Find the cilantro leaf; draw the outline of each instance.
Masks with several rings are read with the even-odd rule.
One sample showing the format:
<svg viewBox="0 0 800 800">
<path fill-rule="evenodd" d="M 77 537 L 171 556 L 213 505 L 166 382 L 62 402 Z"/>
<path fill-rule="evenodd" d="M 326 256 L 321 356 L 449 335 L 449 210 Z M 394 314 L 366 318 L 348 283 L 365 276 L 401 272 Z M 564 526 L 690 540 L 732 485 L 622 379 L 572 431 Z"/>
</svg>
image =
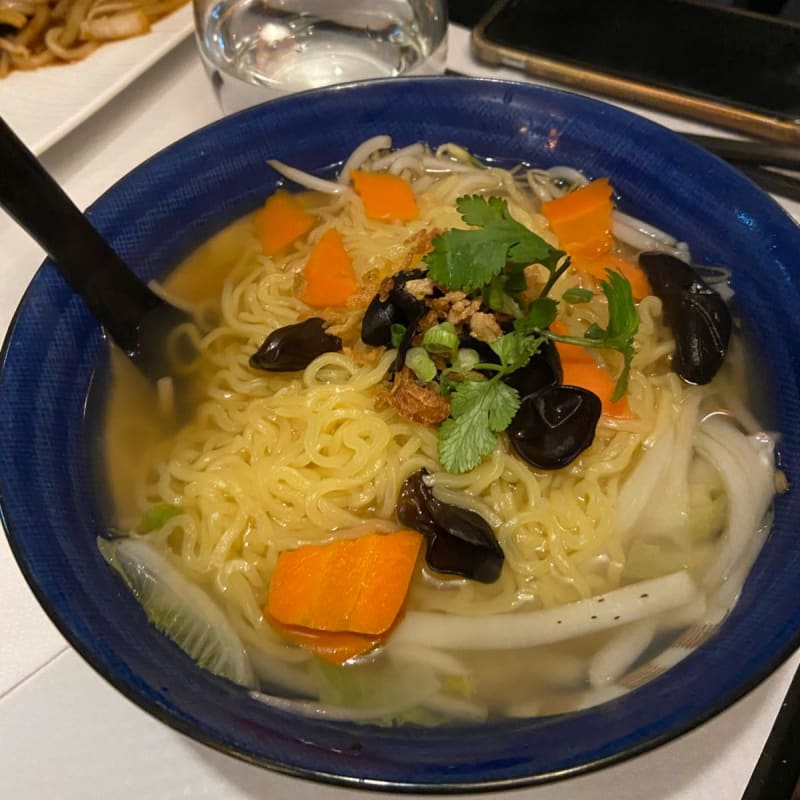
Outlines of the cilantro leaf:
<svg viewBox="0 0 800 800">
<path fill-rule="evenodd" d="M 634 354 L 633 348 L 631 347 L 623 351 L 624 359 L 625 357 L 624 365 L 616 382 L 614 391 L 611 398 L 611 402 L 616 402 L 624 396 L 627 390 L 632 358 Z"/>
<path fill-rule="evenodd" d="M 527 287 L 527 282 L 525 277 L 524 266 L 528 265 L 512 264 L 508 265 L 504 276 L 505 280 L 505 288 L 507 292 L 513 295 L 524 291 Z"/>
<path fill-rule="evenodd" d="M 515 331 L 504 335 L 492 342 L 490 346 L 501 360 L 502 369 L 498 376 L 501 377 L 524 367 L 534 353 L 538 350 L 542 340 L 538 337 L 526 335 Z"/>
<path fill-rule="evenodd" d="M 565 253 L 554 248 L 543 239 L 512 218 L 506 201 L 502 198 L 473 195 L 459 198 L 456 206 L 465 223 L 476 226 L 469 230 L 451 229 L 433 239 L 431 251 L 425 257 L 429 275 L 436 282 L 452 290 L 472 291 L 488 284 L 509 264 L 523 266 L 537 262 L 543 263 L 552 273 Z"/>
<path fill-rule="evenodd" d="M 442 375 L 442 389 L 451 392 L 451 416 L 442 423 L 439 432 L 439 457 L 443 467 L 450 473 L 464 472 L 473 468 L 496 448 L 497 434 L 508 427 L 521 404 L 517 391 L 502 381 L 504 377 L 525 366 L 544 339 L 617 350 L 624 355 L 624 366 L 617 380 L 613 397 L 615 401 L 625 393 L 633 354 L 633 338 L 638 330 L 639 321 L 629 282 L 622 275 L 607 270 L 608 280 L 600 283 L 608 303 L 609 323 L 605 329 L 596 324 L 591 325 L 583 337 L 563 336 L 548 330 L 557 315 L 558 302 L 547 295 L 558 279 L 570 266 L 569 255 L 555 248 L 512 218 L 505 199 L 472 195 L 458 198 L 457 209 L 470 229 L 451 229 L 433 239 L 431 251 L 424 257 L 430 278 L 448 289 L 469 292 L 481 290 L 484 305 L 494 311 L 514 317 L 514 329 L 490 344 L 501 363 L 474 364 L 471 369 L 492 374 L 490 379 L 474 380 L 475 372 L 462 372 L 458 380 L 448 380 L 448 369 Z M 538 298 L 525 307 L 521 295 L 526 287 L 524 267 L 534 263 L 544 264 L 550 274 Z M 567 303 L 588 302 L 593 295 L 586 290 L 572 289 L 564 293 L 562 300 Z"/>
<path fill-rule="evenodd" d="M 436 282 L 452 290 L 471 291 L 480 288 L 489 282 L 502 271 L 506 263 L 507 247 L 502 238 L 498 239 L 492 231 L 452 229 L 434 238 L 432 251 L 423 258 L 428 266 L 428 275 Z"/>
<path fill-rule="evenodd" d="M 514 321 L 514 328 L 518 333 L 531 334 L 542 330 L 548 327 L 555 319 L 557 315 L 557 301 L 548 297 L 540 297 L 530 303 L 526 315 L 522 318 Z"/>
<path fill-rule="evenodd" d="M 510 293 L 508 289 L 509 282 L 507 274 L 501 274 L 492 279 L 490 283 L 484 288 L 482 294 L 484 304 L 493 311 L 514 317 L 518 317 L 522 314 L 519 304 Z"/>
<path fill-rule="evenodd" d="M 466 472 L 475 467 L 496 448 L 497 433 L 507 428 L 519 408 L 520 400 L 516 390 L 499 380 L 493 379 L 488 381 L 466 381 L 458 384 L 451 397 L 451 417 L 443 422 L 439 431 L 438 449 L 440 462 L 446 471 L 452 473 Z"/>
<path fill-rule="evenodd" d="M 626 392 L 632 359 L 634 354 L 633 339 L 639 328 L 639 317 L 633 300 L 630 282 L 617 272 L 607 269 L 608 281 L 601 281 L 600 285 L 608 301 L 609 321 L 606 329 L 594 323 L 585 333 L 585 338 L 599 344 L 595 345 L 605 347 L 622 353 L 624 360 L 623 368 L 617 380 L 612 398 L 614 402 L 620 399 Z"/>
<path fill-rule="evenodd" d="M 639 317 L 633 301 L 631 283 L 618 272 L 606 269 L 609 280 L 600 282 L 602 290 L 607 297 L 609 310 L 609 324 L 605 331 L 606 346 L 616 349 L 621 349 L 628 345 L 638 331 L 639 325 Z"/>
<path fill-rule="evenodd" d="M 590 290 L 577 287 L 572 287 L 563 293 L 562 298 L 563 301 L 570 304 L 580 304 L 589 302 L 594 296 L 593 292 Z"/>
<path fill-rule="evenodd" d="M 605 329 L 595 323 L 586 330 L 583 337 L 563 336 L 555 334 L 551 331 L 542 330 L 541 334 L 552 340 L 592 347 L 611 349 L 620 352 L 624 358 L 623 368 L 617 379 L 612 401 L 617 401 L 626 393 L 631 363 L 634 354 L 633 341 L 639 327 L 639 319 L 637 310 L 633 300 L 630 282 L 619 273 L 607 269 L 608 281 L 601 281 L 601 288 L 608 301 L 609 323 Z"/>
<path fill-rule="evenodd" d="M 484 457 L 491 453 L 495 449 L 497 438 L 485 425 L 474 425 L 470 415 L 465 415 L 459 418 L 450 417 L 443 422 L 439 430 L 438 443 L 438 451 L 439 459 L 444 469 L 451 474 L 466 472 L 478 466 Z"/>
<path fill-rule="evenodd" d="M 464 222 L 472 226 L 483 227 L 499 222 L 508 217 L 507 203 L 501 198 L 493 196 L 488 198 L 478 195 L 468 195 L 457 198 L 456 207 Z"/>
</svg>

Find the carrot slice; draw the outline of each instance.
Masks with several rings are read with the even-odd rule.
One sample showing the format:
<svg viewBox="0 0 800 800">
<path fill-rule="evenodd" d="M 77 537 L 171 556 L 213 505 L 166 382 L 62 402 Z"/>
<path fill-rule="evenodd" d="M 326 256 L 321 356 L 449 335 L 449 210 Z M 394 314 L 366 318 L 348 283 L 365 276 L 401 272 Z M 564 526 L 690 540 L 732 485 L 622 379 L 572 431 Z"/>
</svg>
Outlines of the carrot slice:
<svg viewBox="0 0 800 800">
<path fill-rule="evenodd" d="M 579 345 L 560 342 L 555 342 L 555 346 L 558 352 L 562 366 L 565 361 L 577 361 L 586 363 L 596 365 L 596 361 L 587 348 Z M 560 319 L 555 319 L 548 328 L 554 333 L 563 336 L 568 336 L 570 332 L 566 324 Z"/>
<path fill-rule="evenodd" d="M 314 223 L 314 218 L 303 206 L 297 197 L 284 190 L 279 190 L 266 199 L 259 218 L 259 228 L 262 247 L 265 253 L 270 256 L 278 253 L 310 230 Z"/>
<path fill-rule="evenodd" d="M 615 386 L 615 382 L 608 370 L 602 366 L 598 366 L 590 356 L 588 361 L 584 358 L 566 358 L 562 356 L 563 384 L 587 389 L 599 397 L 601 401 L 603 414 L 623 419 L 630 419 L 633 415 L 629 407 L 627 395 L 615 402 L 611 400 Z M 562 347 L 572 347 L 559 344 L 559 354 Z M 575 349 L 580 350 L 584 348 L 571 346 Z"/>
<path fill-rule="evenodd" d="M 597 366 L 597 362 L 590 352 L 588 348 L 578 345 L 560 342 L 556 342 L 555 345 L 559 355 L 562 365 L 566 362 L 572 362 L 588 364 L 593 366 Z"/>
<path fill-rule="evenodd" d="M 284 625 L 273 618 L 268 618 L 271 624 L 287 639 L 314 653 L 318 657 L 327 662 L 340 665 L 351 659 L 369 652 L 384 642 L 387 635 L 376 636 L 347 632 L 338 632 L 320 631 L 297 627 Z"/>
<path fill-rule="evenodd" d="M 350 173 L 354 188 L 364 204 L 366 216 L 370 219 L 381 221 L 397 220 L 405 222 L 417 219 L 419 212 L 415 196 L 409 182 L 400 176 L 389 173 L 377 173 L 355 170 Z"/>
<path fill-rule="evenodd" d="M 613 208 L 611 199 L 612 188 L 607 178 L 601 178 L 583 186 L 561 197 L 542 204 L 541 211 L 564 249 L 574 258 L 581 256 L 588 257 L 601 255 L 609 251 L 612 243 L 611 224 L 611 215 Z"/>
<path fill-rule="evenodd" d="M 306 286 L 301 299 L 309 305 L 317 307 L 342 306 L 357 289 L 357 282 L 352 263 L 339 234 L 335 229 L 329 229 L 322 236 L 315 246 L 304 268 Z"/>
<path fill-rule="evenodd" d="M 589 349 L 580 345 L 561 342 L 555 342 L 563 371 L 562 384 L 581 387 L 590 390 L 600 398 L 602 406 L 602 413 L 619 418 L 627 419 L 633 417 L 626 396 L 613 403 L 612 398 L 616 383 L 606 368 L 599 365 Z M 550 326 L 550 330 L 558 335 L 567 336 L 570 332 L 567 326 L 561 319 L 557 319 Z"/>
<path fill-rule="evenodd" d="M 305 628 L 317 631 L 346 632 L 378 636 L 389 630 L 402 608 L 415 567 L 422 536 L 414 531 L 402 530 L 387 534 L 370 534 L 354 539 L 336 541 L 323 545 L 307 545 L 280 554 L 271 579 L 266 612 L 281 625 Z"/>
<path fill-rule="evenodd" d="M 652 289 L 644 272 L 638 264 L 614 255 L 604 255 L 600 257 L 584 259 L 579 257 L 573 262 L 576 268 L 589 274 L 598 280 L 608 280 L 606 270 L 610 269 L 618 272 L 629 281 L 634 299 L 638 301 L 652 293 Z"/>
</svg>

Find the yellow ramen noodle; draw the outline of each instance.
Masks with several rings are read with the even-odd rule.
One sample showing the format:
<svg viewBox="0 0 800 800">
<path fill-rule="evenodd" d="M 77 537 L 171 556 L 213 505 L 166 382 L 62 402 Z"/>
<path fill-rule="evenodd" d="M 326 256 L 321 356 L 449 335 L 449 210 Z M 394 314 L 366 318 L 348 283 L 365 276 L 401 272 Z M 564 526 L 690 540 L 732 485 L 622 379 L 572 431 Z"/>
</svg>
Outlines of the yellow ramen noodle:
<svg viewBox="0 0 800 800">
<path fill-rule="evenodd" d="M 272 373 L 254 370 L 248 361 L 270 332 L 317 313 L 300 300 L 303 269 L 315 244 L 331 228 L 339 233 L 364 291 L 373 295 L 381 279 L 421 263 L 417 243 L 434 232 L 467 227 L 456 209 L 457 197 L 474 194 L 504 198 L 514 219 L 556 246 L 559 242 L 540 212 L 540 204 L 586 179 L 573 171 L 484 169 L 458 147 L 377 149 L 364 148 L 349 165 L 403 175 L 414 189 L 420 216 L 411 222 L 374 221 L 348 183 L 310 182 L 302 203 L 315 220 L 313 229 L 275 257 L 262 254 L 254 214 L 223 232 L 191 258 L 165 286 L 168 297 L 218 321 L 199 341 L 198 364 L 208 390 L 189 425 L 147 448 L 127 412 L 111 416 L 108 449 L 118 480 L 122 529 L 134 530 L 145 510 L 167 503 L 178 510 L 159 527 L 138 535 L 214 599 L 241 641 L 267 702 L 281 702 L 268 692 L 300 695 L 314 706 L 343 708 L 342 716 L 403 720 L 482 719 L 491 714 L 535 714 L 587 705 L 623 691 L 626 671 L 654 641 L 664 650 L 687 625 L 720 620 L 734 599 L 723 578 L 741 584 L 774 487 L 770 444 L 745 410 L 738 343 L 718 376 L 706 386 L 688 385 L 669 369 L 674 343 L 658 298 L 649 294 L 638 303 L 639 324 L 628 389 L 629 418 L 601 416 L 592 444 L 564 469 L 536 470 L 517 456 L 504 434 L 481 465 L 460 475 L 443 471 L 437 452 L 437 426 L 420 425 L 378 402 L 397 352 L 358 341 L 363 305 L 335 314 L 330 328 L 346 340 L 344 351 L 321 355 L 300 372 Z M 499 580 L 490 584 L 445 576 L 421 565 L 409 591 L 406 617 L 381 650 L 361 662 L 334 669 L 282 637 L 263 615 L 272 571 L 282 550 L 397 528 L 396 507 L 403 482 L 422 468 L 428 470 L 438 499 L 478 512 L 490 525 L 506 558 Z M 571 287 L 595 290 L 590 302 L 559 305 L 561 321 L 576 329 L 608 324 L 608 303 L 590 276 L 570 268 L 550 292 L 557 300 Z M 588 623 L 599 615 L 587 605 L 599 597 L 624 609 L 596 634 Z M 686 258 L 685 246 L 660 233 L 653 245 Z M 343 680 L 374 688 L 355 701 L 342 687 Z M 612 252 L 635 259 L 636 249 L 616 238 Z M 513 653 L 497 674 L 497 647 Z M 451 617 L 468 626 L 446 632 Z M 733 513 L 749 527 L 744 540 Z M 563 619 L 545 615 L 563 607 Z"/>
</svg>

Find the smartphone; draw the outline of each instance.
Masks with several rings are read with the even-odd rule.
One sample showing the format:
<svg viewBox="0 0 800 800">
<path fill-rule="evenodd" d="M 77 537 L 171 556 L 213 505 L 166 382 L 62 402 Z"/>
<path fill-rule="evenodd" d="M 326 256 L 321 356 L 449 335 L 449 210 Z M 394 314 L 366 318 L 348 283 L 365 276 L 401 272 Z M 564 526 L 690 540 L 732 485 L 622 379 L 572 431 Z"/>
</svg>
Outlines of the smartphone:
<svg viewBox="0 0 800 800">
<path fill-rule="evenodd" d="M 756 13 L 687 0 L 589 0 L 498 0 L 473 30 L 472 42 L 475 55 L 486 62 L 513 67 L 546 80 L 656 108 L 776 141 L 800 144 L 800 23 Z"/>
</svg>

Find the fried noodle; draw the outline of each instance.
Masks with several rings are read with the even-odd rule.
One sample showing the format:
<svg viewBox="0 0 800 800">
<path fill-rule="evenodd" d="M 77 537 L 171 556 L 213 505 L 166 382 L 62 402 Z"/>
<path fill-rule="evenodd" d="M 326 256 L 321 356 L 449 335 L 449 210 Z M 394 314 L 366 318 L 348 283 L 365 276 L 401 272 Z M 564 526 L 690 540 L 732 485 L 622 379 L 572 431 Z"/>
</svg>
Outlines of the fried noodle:
<svg viewBox="0 0 800 800">
<path fill-rule="evenodd" d="M 148 33 L 152 23 L 183 5 L 187 0 L 48 0 L 0 0 L 0 79 L 15 70 L 32 70 L 50 64 L 68 63 L 86 58 L 103 43 Z"/>
</svg>

